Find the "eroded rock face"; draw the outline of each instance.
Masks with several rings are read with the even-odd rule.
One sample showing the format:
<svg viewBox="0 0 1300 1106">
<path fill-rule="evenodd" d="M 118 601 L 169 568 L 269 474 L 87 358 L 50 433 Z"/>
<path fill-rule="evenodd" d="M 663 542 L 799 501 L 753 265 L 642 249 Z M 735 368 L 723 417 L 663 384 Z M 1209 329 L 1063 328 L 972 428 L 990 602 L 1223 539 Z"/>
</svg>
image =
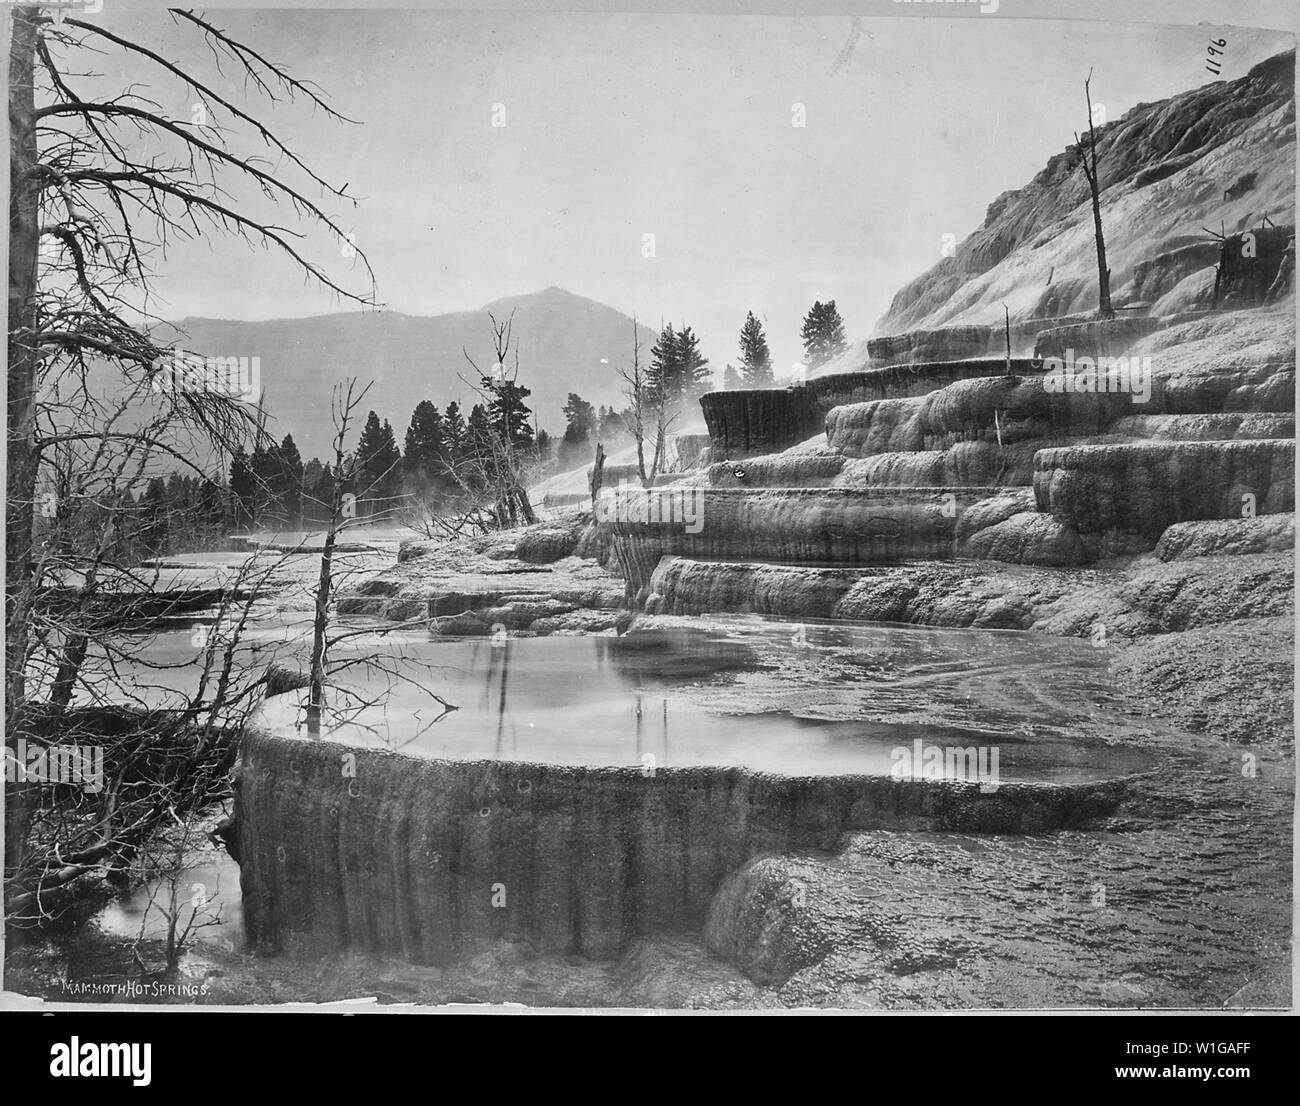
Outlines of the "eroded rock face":
<svg viewBox="0 0 1300 1106">
<path fill-rule="evenodd" d="M 1204 557 L 1144 565 L 1114 577 L 1102 586 L 1079 590 L 1049 613 L 1045 607 L 1040 628 L 1056 634 L 1084 636 L 1103 627 L 1106 637 L 1130 638 L 1188 630 L 1248 618 L 1279 616 L 1294 610 L 1293 558 L 1289 551 L 1238 556 Z"/>
<path fill-rule="evenodd" d="M 876 364 L 901 364 L 927 361 L 953 360 L 988 356 L 996 352 L 995 343 L 1004 337 L 992 327 L 984 325 L 969 325 L 928 330 L 913 330 L 899 334 L 868 339 L 867 350 L 871 361 Z"/>
<path fill-rule="evenodd" d="M 1152 440 L 1191 441 L 1292 438 L 1296 435 L 1294 414 L 1278 412 L 1221 412 L 1194 414 L 1132 414 L 1117 418 L 1107 429 L 1107 434 L 1119 440 Z"/>
<path fill-rule="evenodd" d="M 1155 551 L 1161 561 L 1170 561 L 1199 557 L 1286 551 L 1294 548 L 1295 517 L 1293 511 L 1250 518 L 1181 523 L 1169 527 L 1160 538 Z"/>
<path fill-rule="evenodd" d="M 917 451 L 925 448 L 925 441 L 916 417 L 924 400 L 921 396 L 836 406 L 827 415 L 825 424 L 828 445 L 833 450 L 847 457 L 864 457 L 880 453 Z"/>
<path fill-rule="evenodd" d="M 967 832 L 1034 833 L 1085 822 L 1113 811 L 1125 792 L 1123 780 L 1063 786 L 1004 783 L 989 794 L 973 783 L 855 776 L 788 779 L 734 768 L 586 769 L 511 762 L 431 761 L 333 743 L 274 736 L 253 725 L 243 740 L 235 806 L 246 926 L 258 951 L 313 957 L 348 949 L 387 953 L 424 965 L 459 960 L 499 940 L 522 940 L 535 948 L 609 959 L 640 935 L 699 932 L 723 878 L 757 854 L 803 848 L 830 849 L 845 831 L 866 828 L 950 829 Z"/>
<path fill-rule="evenodd" d="M 742 457 L 755 453 L 774 452 L 796 443 L 815 433 L 824 416 L 819 410 L 814 395 L 806 388 L 789 388 L 718 392 L 709 393 L 701 397 L 701 405 L 708 428 L 713 456 Z"/>
<path fill-rule="evenodd" d="M 644 608 L 646 614 L 693 615 L 708 613 L 749 613 L 781 617 L 834 618 L 838 602 L 862 576 L 862 570 L 814 569 L 794 566 L 695 561 L 685 557 L 665 557 L 654 570 Z"/>
<path fill-rule="evenodd" d="M 974 558 L 996 560 L 1012 563 L 1051 566 L 1073 566 L 1086 563 L 1088 557 L 1083 541 L 1074 529 L 1053 516 L 1030 511 L 1018 513 L 975 534 L 963 547 L 963 554 Z"/>
<path fill-rule="evenodd" d="M 1037 453 L 1034 486 L 1038 507 L 1079 532 L 1091 555 L 1151 550 L 1166 527 L 1178 522 L 1242 517 L 1243 513 L 1267 514 L 1294 510 L 1294 440 L 1150 443 L 1047 449 Z"/>
<path fill-rule="evenodd" d="M 844 467 L 846 459 L 842 454 L 826 450 L 752 457 L 744 460 L 715 463 L 708 467 L 708 482 L 717 487 L 735 488 L 810 487 L 829 486 Z"/>
<path fill-rule="evenodd" d="M 833 482 L 834 486 L 870 488 L 875 486 L 996 488 L 1003 485 L 1028 487 L 1032 480 L 1035 454 L 1046 444 L 1041 441 L 1019 442 L 1000 448 L 995 442 L 981 440 L 958 443 L 947 449 L 886 453 L 848 461 L 840 474 Z"/>
<path fill-rule="evenodd" d="M 1064 358 L 1070 350 L 1077 357 L 1087 356 L 1092 358 L 1121 355 L 1137 341 L 1159 329 L 1164 321 L 1148 316 L 1131 316 L 1105 320 L 1093 319 L 1045 329 L 1036 336 L 1035 354 L 1042 357 Z"/>
</svg>

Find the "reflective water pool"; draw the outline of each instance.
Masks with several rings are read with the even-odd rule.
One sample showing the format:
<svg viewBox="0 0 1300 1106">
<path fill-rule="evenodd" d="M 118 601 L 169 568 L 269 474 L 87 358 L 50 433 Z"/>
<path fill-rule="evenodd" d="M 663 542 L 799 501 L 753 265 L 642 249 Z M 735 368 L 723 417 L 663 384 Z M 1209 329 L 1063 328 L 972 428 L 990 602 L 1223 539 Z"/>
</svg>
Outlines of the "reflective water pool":
<svg viewBox="0 0 1300 1106">
<path fill-rule="evenodd" d="M 878 625 L 807 626 L 745 617 L 700 628 L 654 626 L 618 637 L 431 640 L 421 635 L 356 637 L 332 660 L 353 665 L 341 673 L 329 698 L 321 737 L 437 758 L 490 758 L 592 766 L 736 765 L 790 775 L 848 774 L 925 775 L 952 750 L 974 750 L 981 773 L 1007 780 L 1079 780 L 1118 775 L 1150 766 L 1149 758 L 1122 745 L 1135 723 L 1123 715 L 1103 657 L 1088 645 L 1014 632 L 940 630 Z M 307 734 L 302 692 L 270 699 L 261 716 L 273 728 Z"/>
</svg>

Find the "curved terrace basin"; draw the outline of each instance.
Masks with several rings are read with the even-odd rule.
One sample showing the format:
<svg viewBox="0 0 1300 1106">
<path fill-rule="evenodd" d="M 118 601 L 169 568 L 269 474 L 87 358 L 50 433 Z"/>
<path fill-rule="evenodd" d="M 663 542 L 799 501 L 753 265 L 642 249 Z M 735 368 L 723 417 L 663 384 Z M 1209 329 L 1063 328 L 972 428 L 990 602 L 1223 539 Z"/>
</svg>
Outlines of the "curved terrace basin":
<svg viewBox="0 0 1300 1106">
<path fill-rule="evenodd" d="M 358 669 L 343 673 L 321 735 L 334 741 L 437 759 L 514 761 L 593 767 L 731 766 L 792 776 L 902 773 L 900 747 L 997 746 L 997 770 L 1003 780 L 1067 782 L 1108 778 L 1148 766 L 1139 755 L 1116 747 L 1130 723 L 1104 702 L 1112 698 L 1104 655 L 1087 644 L 1053 641 L 1050 651 L 1036 634 L 841 624 L 819 626 L 738 617 L 710 631 L 668 626 L 633 631 L 625 636 L 426 640 L 419 636 L 352 639 L 356 658 L 374 652 L 382 639 L 402 656 L 384 662 L 394 675 Z M 305 734 L 304 691 L 269 699 L 260 723 L 280 735 Z M 447 713 L 430 691 L 457 708 Z"/>
<path fill-rule="evenodd" d="M 811 626 L 739 617 L 701 633 L 659 619 L 620 638 L 544 638 L 439 642 L 409 637 L 386 705 L 363 706 L 313 740 L 299 724 L 299 692 L 274 697 L 243 738 L 236 794 L 237 845 L 247 932 L 259 950 L 309 956 L 358 949 L 434 964 L 465 958 L 501 939 L 553 951 L 612 958 L 640 935 L 699 932 L 723 879 L 758 854 L 834 848 L 845 832 L 866 829 L 1022 833 L 1079 825 L 1113 812 L 1126 790 L 1123 776 L 1149 763 L 1132 750 L 1113 748 L 1130 724 L 1110 707 L 1105 664 L 1084 645 L 1041 650 L 1035 635 L 990 631 L 932 631 L 890 626 Z M 459 709 L 446 714 L 414 685 L 415 675 Z M 373 698 L 381 684 L 353 669 L 355 694 Z M 352 638 L 353 657 L 379 655 L 379 639 Z"/>
</svg>

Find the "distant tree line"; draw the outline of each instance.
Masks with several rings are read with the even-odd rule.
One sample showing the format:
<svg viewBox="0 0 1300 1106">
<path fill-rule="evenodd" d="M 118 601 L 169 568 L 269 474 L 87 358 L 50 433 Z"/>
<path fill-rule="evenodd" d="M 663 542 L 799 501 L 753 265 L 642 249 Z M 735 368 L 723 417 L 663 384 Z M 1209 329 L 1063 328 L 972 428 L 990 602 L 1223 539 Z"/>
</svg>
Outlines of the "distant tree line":
<svg viewBox="0 0 1300 1106">
<path fill-rule="evenodd" d="M 343 490 L 355 497 L 356 518 L 387 518 L 403 507 L 427 511 L 454 511 L 490 480 L 490 456 L 503 442 L 529 460 L 532 472 L 567 471 L 590 462 L 597 441 L 615 447 L 629 439 L 632 411 L 591 403 L 573 391 L 562 408 L 566 426 L 558 439 L 535 427 L 528 388 L 512 378 L 482 376 L 482 401 L 465 412 L 457 400 L 440 409 L 428 398 L 415 405 L 400 446 L 391 422 L 370 410 L 355 448 L 353 473 Z M 337 477 L 331 464 L 314 457 L 304 463 L 291 433 L 277 443 L 268 438 L 250 451 L 235 450 L 225 483 L 175 473 L 152 478 L 140 498 L 126 505 L 135 524 L 125 539 L 152 554 L 207 547 L 231 529 L 306 528 L 327 522 Z M 713 377 L 691 325 L 663 325 L 645 371 L 645 401 L 680 413 L 712 387 Z M 775 387 L 774 366 L 763 323 L 750 310 L 739 334 L 739 366 L 726 365 L 721 385 L 726 389 Z M 816 369 L 848 349 L 843 322 L 833 301 L 813 303 L 800 329 L 806 367 Z"/>
</svg>

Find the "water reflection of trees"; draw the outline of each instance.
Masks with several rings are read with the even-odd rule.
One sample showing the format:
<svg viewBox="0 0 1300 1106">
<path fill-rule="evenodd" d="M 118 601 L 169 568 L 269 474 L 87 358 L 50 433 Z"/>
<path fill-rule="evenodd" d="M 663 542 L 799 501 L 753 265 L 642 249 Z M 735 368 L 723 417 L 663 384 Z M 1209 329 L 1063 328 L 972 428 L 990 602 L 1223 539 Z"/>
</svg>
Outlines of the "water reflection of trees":
<svg viewBox="0 0 1300 1106">
<path fill-rule="evenodd" d="M 757 654 L 750 644 L 706 630 L 687 628 L 641 630 L 618 637 L 594 639 L 599 661 L 612 665 L 622 678 L 634 684 L 654 684 L 702 678 L 722 672 L 754 668 L 758 662 Z"/>
</svg>

